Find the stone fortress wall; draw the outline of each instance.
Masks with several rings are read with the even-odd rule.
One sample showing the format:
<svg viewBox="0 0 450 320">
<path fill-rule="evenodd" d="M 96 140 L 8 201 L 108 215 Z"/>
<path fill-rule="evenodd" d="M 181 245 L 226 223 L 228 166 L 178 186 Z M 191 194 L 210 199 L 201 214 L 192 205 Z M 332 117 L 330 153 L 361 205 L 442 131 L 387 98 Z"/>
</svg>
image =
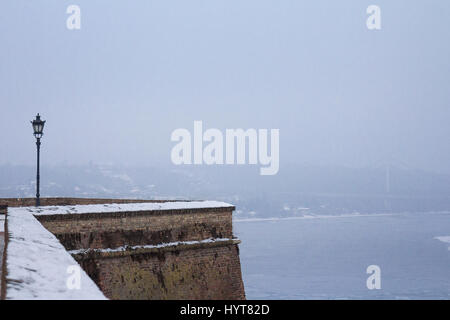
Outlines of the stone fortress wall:
<svg viewBox="0 0 450 320">
<path fill-rule="evenodd" d="M 53 233 L 108 298 L 113 299 L 245 299 L 245 293 L 242 279 L 238 244 L 241 242 L 233 237 L 232 226 L 232 218 L 233 206 L 187 209 L 182 207 L 168 210 L 160 210 L 153 208 L 147 211 L 123 210 L 119 212 L 94 212 L 55 214 L 47 213 L 34 215 L 46 229 Z M 154 201 L 117 199 L 43 198 L 40 205 L 66 206 L 69 212 L 72 206 L 97 204 L 167 203 L 167 201 Z M 0 204 L 14 207 L 34 205 L 34 199 L 0 199 Z"/>
</svg>

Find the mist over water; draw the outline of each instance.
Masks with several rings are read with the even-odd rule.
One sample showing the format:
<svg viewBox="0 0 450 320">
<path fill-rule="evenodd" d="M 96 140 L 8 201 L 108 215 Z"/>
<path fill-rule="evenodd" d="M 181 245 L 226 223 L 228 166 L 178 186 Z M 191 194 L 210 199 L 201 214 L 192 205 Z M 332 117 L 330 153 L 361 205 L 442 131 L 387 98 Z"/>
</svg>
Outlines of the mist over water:
<svg viewBox="0 0 450 320">
<path fill-rule="evenodd" d="M 450 209 L 450 176 L 423 171 L 389 168 L 388 173 L 385 167 L 355 169 L 343 167 L 309 166 L 289 166 L 275 176 L 260 176 L 257 168 L 229 166 L 220 169 L 212 167 L 206 168 L 192 166 L 186 167 L 128 166 L 101 165 L 92 163 L 86 166 L 44 166 L 41 170 L 41 196 L 46 197 L 85 197 L 108 198 L 165 199 L 190 199 L 221 200 L 235 204 L 237 208 L 235 216 L 241 218 L 293 217 L 308 215 L 331 215 L 355 213 L 382 213 L 446 211 Z M 2 165 L 0 169 L 0 197 L 35 197 L 35 166 Z"/>
</svg>

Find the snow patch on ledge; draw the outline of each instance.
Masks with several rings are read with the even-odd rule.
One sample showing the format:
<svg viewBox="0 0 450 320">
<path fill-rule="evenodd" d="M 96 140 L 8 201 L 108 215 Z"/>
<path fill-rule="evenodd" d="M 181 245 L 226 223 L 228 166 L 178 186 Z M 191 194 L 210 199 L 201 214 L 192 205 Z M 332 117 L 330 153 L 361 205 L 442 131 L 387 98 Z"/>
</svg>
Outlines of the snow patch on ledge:
<svg viewBox="0 0 450 320">
<path fill-rule="evenodd" d="M 450 236 L 438 236 L 433 239 L 436 239 L 442 242 L 450 244 Z M 450 245 L 448 248 L 449 252 L 450 250 Z"/>
<path fill-rule="evenodd" d="M 44 215 L 77 214 L 94 213 L 132 212 L 137 211 L 175 210 L 178 209 L 193 209 L 216 208 L 226 208 L 235 207 L 232 205 L 224 202 L 214 201 L 177 201 L 176 202 L 146 203 L 109 204 L 82 205 L 64 206 L 45 206 L 37 208 L 35 207 L 22 207 L 17 209 L 23 212 L 27 212 L 37 216 Z"/>
<path fill-rule="evenodd" d="M 440 241 L 446 243 L 450 243 L 450 236 L 438 236 L 440 237 L 436 237 L 434 238 Z"/>
<path fill-rule="evenodd" d="M 72 266 L 79 266 L 54 235 L 44 228 L 38 220 L 29 212 L 25 211 L 21 208 L 8 208 L 8 226 L 9 240 L 7 248 L 7 278 L 6 299 L 60 299 L 69 300 L 78 299 L 82 300 L 101 299 L 106 299 L 102 292 L 80 266 L 81 284 L 80 289 L 69 289 L 66 284 L 67 280 L 74 273 L 68 273 L 68 268 Z"/>
<path fill-rule="evenodd" d="M 115 248 L 90 249 L 83 249 L 71 250 L 67 253 L 74 254 L 85 254 L 91 252 L 104 252 L 106 253 L 121 252 L 129 250 L 145 249 L 169 247 L 181 245 L 189 245 L 209 243 L 222 242 L 232 241 L 238 239 L 222 238 L 209 238 L 209 239 L 194 241 L 181 241 L 177 242 L 163 243 L 155 245 L 147 245 L 127 246 L 123 246 Z"/>
</svg>

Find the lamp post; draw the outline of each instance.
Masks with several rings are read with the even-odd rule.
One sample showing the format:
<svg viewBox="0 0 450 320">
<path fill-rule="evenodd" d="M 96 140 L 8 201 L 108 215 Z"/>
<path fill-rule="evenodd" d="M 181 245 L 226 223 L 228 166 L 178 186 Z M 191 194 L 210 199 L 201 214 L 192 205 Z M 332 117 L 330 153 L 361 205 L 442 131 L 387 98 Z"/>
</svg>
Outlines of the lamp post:
<svg viewBox="0 0 450 320">
<path fill-rule="evenodd" d="M 36 139 L 37 153 L 37 164 L 36 195 L 36 206 L 40 206 L 40 146 L 41 144 L 40 139 L 42 139 L 44 126 L 46 121 L 42 121 L 40 117 L 39 113 L 38 113 L 35 120 L 31 121 L 34 132 L 34 135 Z"/>
</svg>

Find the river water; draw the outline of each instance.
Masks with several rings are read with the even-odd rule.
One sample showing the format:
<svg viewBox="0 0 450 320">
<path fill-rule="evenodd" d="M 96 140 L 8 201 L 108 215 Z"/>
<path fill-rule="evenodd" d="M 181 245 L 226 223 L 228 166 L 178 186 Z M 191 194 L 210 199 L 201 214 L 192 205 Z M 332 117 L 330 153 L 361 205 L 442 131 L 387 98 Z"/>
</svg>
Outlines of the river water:
<svg viewBox="0 0 450 320">
<path fill-rule="evenodd" d="M 450 213 L 405 213 L 401 214 L 346 215 L 342 216 L 311 216 L 288 219 L 234 220 L 234 234 L 243 241 L 240 245 L 240 255 L 244 282 L 248 299 L 450 299 Z M 381 271 L 380 276 L 381 289 L 368 289 L 366 283 L 368 276 L 366 268 L 371 265 L 378 265 Z"/>
</svg>

